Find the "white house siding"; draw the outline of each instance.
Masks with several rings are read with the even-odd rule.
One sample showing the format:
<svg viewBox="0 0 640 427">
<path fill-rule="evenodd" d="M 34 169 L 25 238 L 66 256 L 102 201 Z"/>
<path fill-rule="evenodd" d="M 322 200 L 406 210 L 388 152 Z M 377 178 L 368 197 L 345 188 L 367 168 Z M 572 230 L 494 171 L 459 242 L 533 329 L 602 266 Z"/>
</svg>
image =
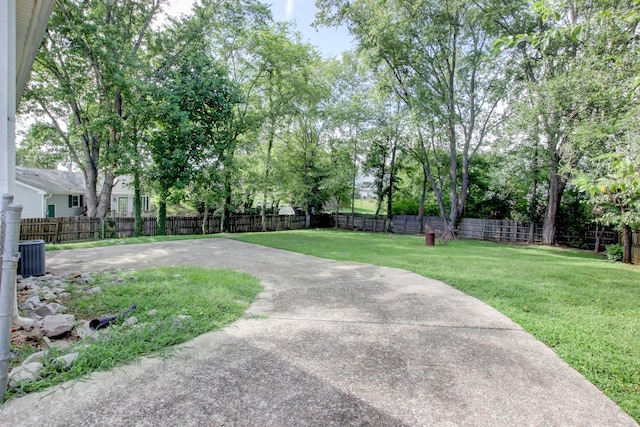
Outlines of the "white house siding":
<svg viewBox="0 0 640 427">
<path fill-rule="evenodd" d="M 79 216 L 83 214 L 84 208 L 80 207 L 69 208 L 69 200 L 68 195 L 55 195 L 47 200 L 47 205 L 55 204 L 56 217 L 64 217 Z"/>
<path fill-rule="evenodd" d="M 116 194 L 112 193 L 111 204 L 110 208 L 112 212 L 113 212 L 118 216 L 133 216 L 133 196 L 125 194 Z M 123 206 L 120 206 L 120 199 L 126 199 L 126 208 L 122 209 Z"/>
<path fill-rule="evenodd" d="M 43 194 L 29 187 L 27 187 L 18 182 L 17 181 L 14 197 L 14 203 L 21 204 L 23 207 L 21 218 L 39 218 L 46 217 L 46 207 L 43 202 L 44 198 Z"/>
</svg>

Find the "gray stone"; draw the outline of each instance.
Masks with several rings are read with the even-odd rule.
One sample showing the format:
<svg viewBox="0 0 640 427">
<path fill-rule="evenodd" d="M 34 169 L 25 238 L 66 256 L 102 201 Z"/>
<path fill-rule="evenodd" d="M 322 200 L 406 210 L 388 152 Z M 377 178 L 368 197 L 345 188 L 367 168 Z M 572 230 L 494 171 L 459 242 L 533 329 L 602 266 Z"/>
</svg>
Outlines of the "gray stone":
<svg viewBox="0 0 640 427">
<path fill-rule="evenodd" d="M 62 313 L 67 311 L 67 307 L 64 306 L 58 303 L 54 303 L 56 302 L 48 304 L 49 308 L 54 311 L 54 314 Z"/>
<path fill-rule="evenodd" d="M 96 286 L 87 290 L 86 293 L 90 295 L 98 294 L 103 292 L 102 288 L 100 286 Z"/>
<path fill-rule="evenodd" d="M 22 363 L 22 365 L 27 365 L 31 363 L 37 362 L 41 362 L 45 359 L 46 355 L 47 354 L 43 351 L 39 351 L 37 352 L 32 354 L 25 359 Z"/>
<path fill-rule="evenodd" d="M 33 313 L 36 314 L 41 317 L 53 316 L 53 315 L 57 314 L 56 311 L 51 308 L 51 304 L 44 305 L 42 304 L 40 305 L 39 305 L 34 309 Z"/>
<path fill-rule="evenodd" d="M 145 313 L 149 316 L 153 316 L 157 315 L 157 311 L 156 309 L 152 309 L 146 312 L 148 313 Z"/>
<path fill-rule="evenodd" d="M 93 338 L 94 339 L 99 337 L 99 332 L 91 329 L 89 325 L 90 321 L 86 321 L 79 327 L 77 327 L 75 331 L 78 337 L 81 339 Z"/>
<path fill-rule="evenodd" d="M 50 337 L 54 337 L 65 333 L 70 331 L 74 328 L 75 324 L 75 319 L 73 315 L 63 315 L 62 314 L 58 315 L 48 316 L 43 319 L 43 323 L 42 328 L 44 330 L 45 336 Z"/>
<path fill-rule="evenodd" d="M 74 364 L 77 359 L 79 355 L 79 353 L 75 352 L 74 353 L 70 353 L 59 357 L 55 359 L 55 361 L 61 364 L 64 368 L 68 368 Z"/>
<path fill-rule="evenodd" d="M 138 323 L 138 321 L 137 317 L 133 316 L 130 317 L 129 317 L 123 322 L 123 326 L 128 327 L 130 327 Z"/>
<path fill-rule="evenodd" d="M 38 377 L 43 368 L 43 364 L 39 362 L 33 362 L 28 364 L 24 364 L 13 369 L 9 374 L 9 385 L 12 387 L 16 387 L 22 383 L 27 383 L 35 381 Z"/>
<path fill-rule="evenodd" d="M 36 308 L 37 306 L 41 305 L 41 301 L 39 296 L 37 295 L 33 295 L 26 300 L 23 305 L 24 307 L 32 310 Z"/>
<path fill-rule="evenodd" d="M 56 287 L 52 289 L 53 293 L 57 294 L 61 294 L 65 292 L 67 290 L 63 287 Z"/>
<path fill-rule="evenodd" d="M 49 301 L 55 300 L 57 297 L 57 296 L 54 292 L 50 291 L 48 291 L 42 295 L 42 300 Z"/>
<path fill-rule="evenodd" d="M 40 305 L 35 308 L 34 313 L 41 317 L 45 317 L 54 315 L 65 312 L 68 308 L 58 303 L 55 302 L 44 305 Z"/>
</svg>

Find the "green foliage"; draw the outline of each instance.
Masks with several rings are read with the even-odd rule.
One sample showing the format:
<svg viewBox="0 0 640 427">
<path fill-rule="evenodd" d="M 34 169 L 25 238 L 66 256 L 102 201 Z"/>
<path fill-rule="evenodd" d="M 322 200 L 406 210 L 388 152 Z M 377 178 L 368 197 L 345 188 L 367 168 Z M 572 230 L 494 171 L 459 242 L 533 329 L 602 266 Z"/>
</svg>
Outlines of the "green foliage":
<svg viewBox="0 0 640 427">
<path fill-rule="evenodd" d="M 32 78 L 25 92 L 24 113 L 35 121 L 29 134 L 30 141 L 23 148 L 31 153 L 21 152 L 22 159 L 34 158 L 42 160 L 38 153 L 43 148 L 63 156 L 66 161 L 71 162 L 85 173 L 87 214 L 92 217 L 103 217 L 110 207 L 111 191 L 116 171 L 137 151 L 130 137 L 123 137 L 128 126 L 125 117 L 132 117 L 139 104 L 135 89 L 142 71 L 142 51 L 146 51 L 151 22 L 159 10 L 160 0 L 126 0 L 115 2 L 68 0 L 58 0 L 53 10 L 44 39 L 33 67 Z"/>
<path fill-rule="evenodd" d="M 358 50 L 364 54 L 375 72 L 381 92 L 387 94 L 391 92 L 397 100 L 405 105 L 403 125 L 410 125 L 417 138 L 409 137 L 411 150 L 419 160 L 429 178 L 441 211 L 449 214 L 452 223 L 462 214 L 467 199 L 469 168 L 478 149 L 486 143 L 486 134 L 498 125 L 496 106 L 504 93 L 505 86 L 502 79 L 502 61 L 489 50 L 495 28 L 483 15 L 481 7 L 474 3 L 422 0 L 409 3 L 397 0 L 367 1 L 320 0 L 316 2 L 319 9 L 318 20 L 323 25 L 346 24 L 358 44 Z M 381 171 L 382 150 L 371 152 L 376 171 Z M 385 193 L 392 193 L 394 182 L 378 186 L 378 199 Z M 457 154 L 462 154 L 463 161 L 460 168 L 457 163 Z M 444 203 L 444 196 L 448 193 L 451 200 L 447 207 Z M 435 154 L 441 150 L 448 155 L 441 158 Z M 446 175 L 450 176 L 449 187 L 445 187 Z M 391 164 L 389 177 L 394 177 L 394 168 Z M 396 134 L 387 144 L 396 140 Z"/>
<path fill-rule="evenodd" d="M 396 199 L 393 204 L 392 215 L 418 215 L 419 205 L 419 200 L 412 198 L 404 198 L 402 199 Z"/>
<path fill-rule="evenodd" d="M 186 187 L 204 163 L 225 161 L 221 158 L 227 143 L 227 125 L 233 118 L 233 105 L 239 101 L 237 89 L 228 79 L 226 71 L 215 64 L 206 53 L 203 46 L 194 45 L 171 65 L 166 71 L 161 82 L 148 87 L 148 98 L 149 118 L 156 126 L 150 137 L 148 146 L 153 163 L 150 173 L 151 178 L 155 182 L 159 197 L 159 233 L 165 234 L 166 205 L 171 189 L 182 189 Z"/>
<path fill-rule="evenodd" d="M 96 340 L 85 340 L 65 350 L 50 349 L 44 372 L 39 380 L 18 388 L 8 388 L 7 396 L 11 397 L 38 391 L 55 384 L 81 377 L 95 371 L 105 371 L 126 363 L 130 363 L 144 356 L 176 351 L 174 346 L 207 332 L 217 330 L 239 318 L 261 289 L 257 279 L 247 274 L 224 270 L 213 270 L 191 267 L 165 267 L 118 274 L 97 275 L 91 284 L 69 287 L 70 299 L 62 302 L 79 319 L 89 319 L 117 314 L 134 303 L 138 306 L 132 314 L 139 320 L 136 325 L 128 327 L 119 322 L 109 326 Z M 69 370 L 61 370 L 52 363 L 54 357 L 71 352 L 79 352 L 79 358 Z M 99 294 L 86 294 L 87 287 L 100 285 L 104 291 Z"/>
<path fill-rule="evenodd" d="M 640 421 L 640 390 L 638 384 L 640 342 L 637 338 L 640 322 L 637 312 L 640 301 L 638 289 L 638 271 L 620 264 L 612 264 L 599 257 L 584 252 L 533 246 L 517 246 L 474 241 L 453 241 L 446 245 L 436 245 L 435 250 L 425 251 L 423 237 L 322 230 L 261 234 L 251 233 L 234 237 L 240 240 L 332 259 L 368 263 L 405 269 L 446 283 L 485 302 L 502 312 L 555 351 L 563 359 L 591 381 L 635 419 Z"/>
<path fill-rule="evenodd" d="M 623 247 L 618 244 L 614 244 L 612 245 L 607 246 L 606 251 L 606 255 L 608 260 L 612 262 L 618 262 L 622 261 L 623 257 Z"/>
</svg>

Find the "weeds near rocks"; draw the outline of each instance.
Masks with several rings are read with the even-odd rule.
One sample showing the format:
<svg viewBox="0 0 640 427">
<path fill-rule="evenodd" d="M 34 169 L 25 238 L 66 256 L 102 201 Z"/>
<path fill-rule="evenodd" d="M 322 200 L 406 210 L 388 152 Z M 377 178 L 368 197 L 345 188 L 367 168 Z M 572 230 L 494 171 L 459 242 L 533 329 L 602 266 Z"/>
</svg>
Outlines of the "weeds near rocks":
<svg viewBox="0 0 640 427">
<path fill-rule="evenodd" d="M 105 371 L 147 355 L 171 351 L 172 346 L 185 342 L 203 333 L 219 329 L 239 318 L 262 288 L 257 279 L 247 274 L 226 270 L 214 270 L 190 267 L 164 267 L 138 271 L 104 273 L 92 275 L 92 280 L 72 281 L 66 285 L 64 294 L 59 296 L 57 301 L 78 319 L 74 330 L 61 340 L 51 340 L 32 332 L 13 340 L 12 350 L 16 356 L 11 364 L 16 367 L 22 364 L 26 358 L 44 348 L 48 348 L 39 358 L 42 368 L 35 381 L 22 381 L 9 387 L 7 393 L 8 398 L 34 392 L 97 371 Z M 132 305 L 136 304 L 136 309 L 101 330 L 93 331 L 88 328 L 89 320 L 116 315 Z M 77 352 L 77 357 L 68 366 L 62 365 L 60 357 Z"/>
</svg>

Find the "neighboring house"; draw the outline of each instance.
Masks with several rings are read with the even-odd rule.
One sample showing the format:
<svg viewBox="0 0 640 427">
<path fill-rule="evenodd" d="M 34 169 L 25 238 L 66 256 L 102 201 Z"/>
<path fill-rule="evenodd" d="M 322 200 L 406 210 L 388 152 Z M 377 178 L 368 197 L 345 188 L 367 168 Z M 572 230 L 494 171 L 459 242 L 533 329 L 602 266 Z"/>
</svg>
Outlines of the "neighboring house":
<svg viewBox="0 0 640 427">
<path fill-rule="evenodd" d="M 108 216 L 126 217 L 130 217 L 134 216 L 134 200 L 133 177 L 126 175 L 128 176 L 122 176 L 115 179 L 111 197 L 111 207 Z M 151 213 L 153 209 L 149 195 L 142 195 L 141 200 L 142 204 L 141 208 L 143 215 Z"/>
<path fill-rule="evenodd" d="M 375 197 L 375 191 L 373 181 L 374 183 L 374 178 L 370 176 L 359 175 L 356 180 L 356 188 L 358 192 L 358 198 L 363 199 L 369 199 Z"/>
<path fill-rule="evenodd" d="M 16 180 L 15 203 L 23 205 L 22 218 L 64 217 L 84 215 L 85 210 L 85 181 L 82 173 L 57 170 L 50 170 L 17 166 L 16 171 Z M 128 187 L 126 177 L 116 178 L 111 197 L 110 214 L 114 216 L 133 216 L 133 190 Z M 149 196 L 143 196 L 143 211 L 149 210 Z"/>
<path fill-rule="evenodd" d="M 85 188 L 83 174 L 57 170 L 49 170 L 17 166 L 16 171 L 16 190 L 14 196 L 14 202 L 23 205 L 22 218 L 65 217 L 82 215 L 84 211 L 84 198 Z"/>
</svg>

